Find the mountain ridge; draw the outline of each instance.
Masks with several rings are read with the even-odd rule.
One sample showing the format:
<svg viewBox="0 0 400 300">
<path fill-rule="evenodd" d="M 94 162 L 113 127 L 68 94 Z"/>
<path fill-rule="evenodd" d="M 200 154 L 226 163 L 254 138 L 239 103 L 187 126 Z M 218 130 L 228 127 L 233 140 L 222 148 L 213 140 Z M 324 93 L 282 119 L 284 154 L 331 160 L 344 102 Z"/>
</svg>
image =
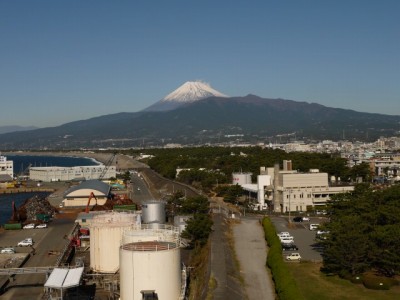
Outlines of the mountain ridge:
<svg viewBox="0 0 400 300">
<path fill-rule="evenodd" d="M 243 97 L 211 97 L 184 104 L 174 110 L 164 111 L 143 111 L 132 113 L 121 113 L 97 117 L 86 120 L 77 121 L 50 128 L 38 129 L 31 131 L 0 135 L 0 149 L 7 149 L 72 148 L 85 148 L 162 146 L 166 143 L 178 143 L 188 145 L 196 145 L 204 143 L 231 143 L 229 136 L 240 136 L 234 139 L 235 142 L 262 143 L 281 140 L 284 135 L 289 138 L 294 135 L 300 139 L 306 140 L 319 139 L 341 140 L 344 134 L 347 140 L 375 140 L 382 136 L 393 136 L 400 132 L 400 116 L 395 116 L 358 112 L 351 110 L 332 108 L 315 103 L 297 102 L 292 100 L 263 98 L 253 95 L 248 95 Z"/>
</svg>

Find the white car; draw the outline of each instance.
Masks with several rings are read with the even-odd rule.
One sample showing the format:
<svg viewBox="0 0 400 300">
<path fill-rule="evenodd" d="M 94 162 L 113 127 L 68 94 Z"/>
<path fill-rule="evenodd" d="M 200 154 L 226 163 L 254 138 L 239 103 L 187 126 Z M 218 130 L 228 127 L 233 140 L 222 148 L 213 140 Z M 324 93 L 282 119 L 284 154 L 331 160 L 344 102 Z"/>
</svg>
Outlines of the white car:
<svg viewBox="0 0 400 300">
<path fill-rule="evenodd" d="M 283 244 L 290 244 L 294 243 L 294 239 L 291 235 L 290 237 L 284 237 L 280 238 L 280 242 Z"/>
<path fill-rule="evenodd" d="M 18 243 L 18 246 L 31 246 L 33 245 L 33 241 L 32 238 L 27 238 L 23 240 Z"/>
<path fill-rule="evenodd" d="M 3 254 L 13 254 L 15 253 L 15 249 L 13 248 L 5 248 L 1 250 L 0 253 Z"/>
<path fill-rule="evenodd" d="M 291 253 L 290 255 L 286 256 L 286 260 L 293 261 L 295 260 L 300 261 L 301 259 L 301 257 L 299 253 Z"/>
<path fill-rule="evenodd" d="M 317 230 L 319 226 L 319 224 L 310 224 L 309 227 L 310 230 Z"/>
<path fill-rule="evenodd" d="M 281 232 L 277 234 L 279 238 L 284 237 L 290 237 L 291 236 L 289 232 Z"/>
<path fill-rule="evenodd" d="M 310 221 L 310 218 L 308 217 L 302 217 L 302 220 L 305 221 Z"/>
<path fill-rule="evenodd" d="M 329 231 L 318 230 L 316 234 L 318 235 L 322 235 L 329 234 Z"/>
<path fill-rule="evenodd" d="M 23 225 L 23 229 L 34 229 L 35 228 L 35 224 L 31 223 L 32 224 L 28 224 L 24 226 Z"/>
<path fill-rule="evenodd" d="M 40 224 L 35 227 L 39 229 L 43 228 L 47 228 L 47 224 L 45 223 L 41 224 Z"/>
</svg>

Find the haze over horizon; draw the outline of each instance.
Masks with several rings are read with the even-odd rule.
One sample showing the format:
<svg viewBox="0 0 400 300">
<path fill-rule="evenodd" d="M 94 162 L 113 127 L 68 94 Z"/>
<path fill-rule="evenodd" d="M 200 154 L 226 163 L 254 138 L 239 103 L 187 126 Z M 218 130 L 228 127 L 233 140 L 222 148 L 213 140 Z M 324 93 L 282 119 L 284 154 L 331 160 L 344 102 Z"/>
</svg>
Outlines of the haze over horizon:
<svg viewBox="0 0 400 300">
<path fill-rule="evenodd" d="M 199 79 L 209 83 L 216 90 L 231 97 L 252 94 L 265 98 L 277 98 L 318 103 L 327 106 L 365 112 L 400 115 L 400 38 L 399 0 L 374 1 L 370 0 L 336 1 L 257 1 L 233 3 L 227 0 L 192 2 L 178 0 L 154 2 L 111 1 L 57 1 L 43 0 L 0 1 L 0 33 L 3 45 L 0 49 L 0 96 L 2 107 L 0 111 L 0 126 L 14 125 L 43 127 L 56 126 L 69 122 L 114 113 L 140 111 L 155 103 L 186 82 Z"/>
</svg>

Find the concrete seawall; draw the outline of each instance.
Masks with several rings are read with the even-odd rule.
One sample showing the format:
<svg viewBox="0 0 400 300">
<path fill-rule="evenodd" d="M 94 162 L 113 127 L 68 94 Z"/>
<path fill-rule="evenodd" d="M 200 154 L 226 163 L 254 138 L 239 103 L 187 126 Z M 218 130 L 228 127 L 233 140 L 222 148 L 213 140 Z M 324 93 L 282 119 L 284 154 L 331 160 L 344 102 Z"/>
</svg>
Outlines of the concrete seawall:
<svg viewBox="0 0 400 300">
<path fill-rule="evenodd" d="M 14 188 L 0 189 L 0 194 L 14 194 L 23 193 L 42 192 L 49 192 L 51 193 L 55 191 L 55 189 L 45 188 L 31 187 L 33 188 Z"/>
</svg>

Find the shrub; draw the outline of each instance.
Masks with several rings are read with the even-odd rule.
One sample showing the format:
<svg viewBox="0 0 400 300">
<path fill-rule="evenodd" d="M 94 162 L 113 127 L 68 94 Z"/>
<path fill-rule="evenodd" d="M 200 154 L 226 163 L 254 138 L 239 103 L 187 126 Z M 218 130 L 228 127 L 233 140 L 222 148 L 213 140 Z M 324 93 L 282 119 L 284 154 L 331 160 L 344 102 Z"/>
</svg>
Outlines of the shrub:
<svg viewBox="0 0 400 300">
<path fill-rule="evenodd" d="M 280 300 L 299 300 L 303 299 L 299 290 L 292 276 L 288 270 L 287 266 L 282 257 L 282 248 L 278 237 L 277 236 L 276 231 L 270 219 L 266 217 L 262 222 L 266 239 L 269 246 L 266 265 L 270 268 L 273 278 L 275 285 L 275 290 Z"/>
<path fill-rule="evenodd" d="M 364 286 L 369 289 L 380 290 L 388 290 L 393 286 L 398 284 L 397 280 L 393 278 L 383 277 L 371 275 L 364 275 L 362 281 Z"/>
</svg>

